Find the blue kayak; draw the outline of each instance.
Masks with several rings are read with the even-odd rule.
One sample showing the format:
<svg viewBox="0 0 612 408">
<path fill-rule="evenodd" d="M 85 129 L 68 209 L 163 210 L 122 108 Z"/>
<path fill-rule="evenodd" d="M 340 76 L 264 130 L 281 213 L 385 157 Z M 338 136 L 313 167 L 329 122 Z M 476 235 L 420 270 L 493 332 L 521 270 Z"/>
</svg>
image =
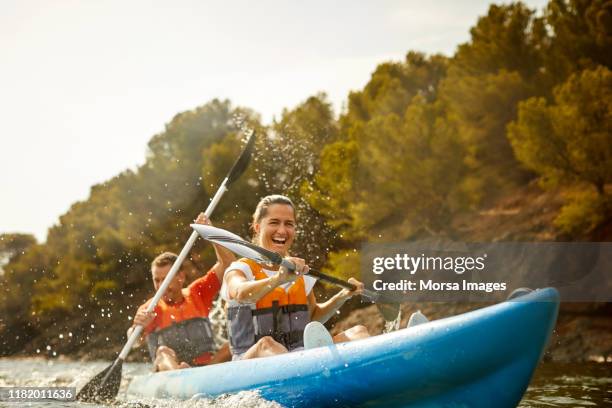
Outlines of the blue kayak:
<svg viewBox="0 0 612 408">
<path fill-rule="evenodd" d="M 515 407 L 522 398 L 555 324 L 559 303 L 559 294 L 553 287 L 534 291 L 517 299 L 470 312 L 362 340 L 276 356 L 152 374 L 134 378 L 128 389 L 128 396 L 189 399 L 195 396 L 210 397 L 247 390 L 255 390 L 264 398 L 289 407 L 337 407 L 348 406 L 373 407 Z"/>
</svg>

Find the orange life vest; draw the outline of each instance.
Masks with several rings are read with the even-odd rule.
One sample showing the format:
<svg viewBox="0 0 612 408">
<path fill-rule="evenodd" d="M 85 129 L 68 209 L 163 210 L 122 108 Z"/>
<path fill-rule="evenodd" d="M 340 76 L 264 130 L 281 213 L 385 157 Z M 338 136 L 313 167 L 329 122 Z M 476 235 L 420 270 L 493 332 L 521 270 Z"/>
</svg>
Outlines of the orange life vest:
<svg viewBox="0 0 612 408">
<path fill-rule="evenodd" d="M 301 275 L 294 283 L 285 290 L 282 286 L 277 287 L 261 298 L 253 305 L 240 304 L 229 306 L 227 310 L 228 317 L 230 344 L 233 354 L 241 354 L 245 352 L 262 337 L 270 336 L 283 345 L 290 351 L 303 346 L 303 330 L 310 320 L 310 316 L 304 279 Z M 249 266 L 253 274 L 255 281 L 268 278 L 260 265 L 248 259 L 242 259 L 237 262 L 243 262 Z"/>
<path fill-rule="evenodd" d="M 186 288 L 182 288 L 183 300 L 177 304 L 167 304 L 162 298 L 154 309 L 156 316 L 152 323 L 144 329 L 149 350 L 152 360 L 155 359 L 157 347 L 164 345 L 169 347 L 175 351 L 180 361 L 185 361 L 192 365 L 203 365 L 209 363 L 215 349 L 214 337 L 210 321 L 207 317 L 212 306 L 212 302 L 220 287 L 220 283 L 212 268 L 206 275 L 197 279 Z M 151 301 L 147 301 L 140 309 L 146 308 Z"/>
</svg>

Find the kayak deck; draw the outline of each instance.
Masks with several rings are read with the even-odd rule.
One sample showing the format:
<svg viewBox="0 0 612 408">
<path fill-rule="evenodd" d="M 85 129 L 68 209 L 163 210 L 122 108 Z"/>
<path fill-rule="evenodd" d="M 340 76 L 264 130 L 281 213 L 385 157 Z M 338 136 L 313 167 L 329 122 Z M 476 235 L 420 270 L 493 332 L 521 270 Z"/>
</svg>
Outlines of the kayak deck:
<svg viewBox="0 0 612 408">
<path fill-rule="evenodd" d="M 246 390 L 257 390 L 263 398 L 291 407 L 344 406 L 427 407 L 451 406 L 488 407 L 516 406 L 526 389 L 556 321 L 559 301 L 558 293 L 553 287 L 535 291 L 516 300 L 502 303 L 456 316 L 357 341 L 265 358 L 231 362 L 210 366 L 164 372 L 135 378 L 128 388 L 128 394 L 145 397 L 188 399 L 196 395 L 210 397 Z"/>
</svg>

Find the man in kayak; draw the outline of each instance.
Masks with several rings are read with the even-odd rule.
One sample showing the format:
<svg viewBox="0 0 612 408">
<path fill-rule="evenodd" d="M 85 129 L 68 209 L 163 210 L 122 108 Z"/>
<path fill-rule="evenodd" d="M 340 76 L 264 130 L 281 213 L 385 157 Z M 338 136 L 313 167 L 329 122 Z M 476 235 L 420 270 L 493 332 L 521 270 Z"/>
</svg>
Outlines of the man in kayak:
<svg viewBox="0 0 612 408">
<path fill-rule="evenodd" d="M 225 270 L 235 258 L 231 252 L 220 246 L 214 245 L 217 262 L 206 274 L 185 287 L 186 276 L 183 263 L 152 313 L 146 313 L 150 300 L 139 307 L 134 319 L 134 325 L 128 331 L 128 338 L 136 324 L 144 327 L 142 340 L 146 338 L 149 352 L 154 363 L 155 372 L 189 367 L 193 365 L 204 365 L 228 361 L 231 357 L 228 344 L 224 345 L 215 355 L 213 352 L 215 347 L 212 328 L 208 316 L 214 300 L 219 291 Z M 178 256 L 170 252 L 164 252 L 155 258 L 150 266 L 155 290 L 159 288 Z M 202 212 L 194 222 L 201 224 L 212 225 Z"/>
<path fill-rule="evenodd" d="M 307 275 L 308 267 L 303 259 L 289 256 L 289 250 L 294 240 L 296 225 L 295 207 L 290 199 L 281 195 L 271 195 L 263 198 L 259 203 L 253 216 L 254 242 L 258 245 L 281 254 L 296 265 L 296 272 L 290 272 L 282 267 L 275 270 L 269 270 L 248 259 L 242 259 L 231 264 L 225 275 L 221 292 L 222 297 L 229 303 L 227 311 L 231 347 L 233 359 L 247 359 L 275 355 L 307 347 L 307 348 L 370 337 L 366 327 L 359 325 L 339 334 L 332 338 L 322 324 L 330 318 L 347 300 L 363 292 L 363 284 L 352 278 L 348 281 L 357 287 L 354 291 L 343 289 L 324 303 L 317 303 L 312 289 L 317 280 Z"/>
</svg>

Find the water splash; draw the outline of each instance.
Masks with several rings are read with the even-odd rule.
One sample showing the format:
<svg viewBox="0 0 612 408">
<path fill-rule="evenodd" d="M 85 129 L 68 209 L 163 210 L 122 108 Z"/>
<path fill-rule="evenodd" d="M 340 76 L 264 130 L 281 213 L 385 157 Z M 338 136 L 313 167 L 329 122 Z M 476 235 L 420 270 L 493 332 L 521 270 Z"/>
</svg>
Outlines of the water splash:
<svg viewBox="0 0 612 408">
<path fill-rule="evenodd" d="M 402 312 L 400 307 L 398 314 L 395 320 L 391 321 L 386 321 L 385 324 L 383 332 L 386 333 L 390 333 L 390 332 L 399 330 L 402 316 Z"/>
<path fill-rule="evenodd" d="M 283 408 L 277 403 L 265 400 L 256 392 L 248 391 L 244 391 L 236 394 L 226 394 L 212 399 L 195 397 L 187 401 L 168 399 L 165 400 L 157 399 L 144 398 L 137 401 L 128 401 L 120 403 L 116 406 L 120 408 L 172 408 L 177 406 L 191 408 L 233 408 L 237 407 L 250 408 Z"/>
<path fill-rule="evenodd" d="M 219 348 L 228 341 L 227 321 L 227 317 L 225 311 L 224 302 L 220 295 L 213 302 L 212 308 L 209 313 L 209 318 L 211 322 L 213 330 L 214 339 L 216 347 Z"/>
</svg>

